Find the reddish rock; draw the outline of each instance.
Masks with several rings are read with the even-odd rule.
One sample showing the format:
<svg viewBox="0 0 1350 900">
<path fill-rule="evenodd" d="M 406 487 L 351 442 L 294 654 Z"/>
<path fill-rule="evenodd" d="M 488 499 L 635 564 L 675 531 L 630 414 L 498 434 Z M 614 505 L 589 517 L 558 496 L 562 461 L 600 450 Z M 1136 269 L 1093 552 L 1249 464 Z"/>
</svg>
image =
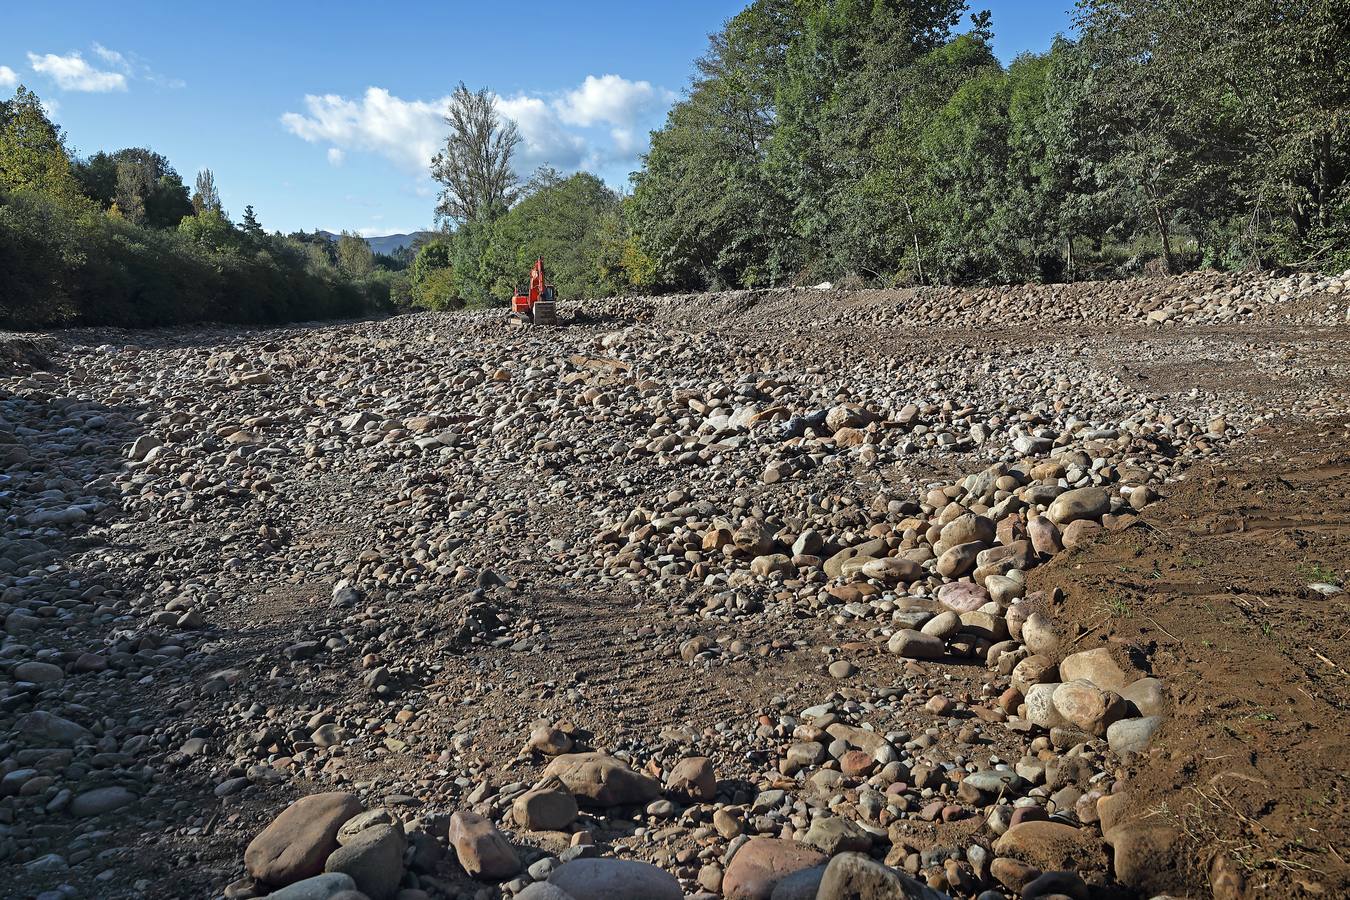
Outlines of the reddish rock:
<svg viewBox="0 0 1350 900">
<path fill-rule="evenodd" d="M 594 752 L 559 755 L 555 757 L 542 773 L 544 777 L 557 776 L 579 801 L 603 807 L 644 803 L 656 798 L 660 792 L 660 786 L 654 779 L 634 771 L 618 759 Z"/>
<path fill-rule="evenodd" d="M 514 876 L 520 869 L 520 861 L 515 851 L 490 821 L 472 812 L 460 810 L 451 817 L 448 834 L 449 842 L 454 849 L 461 865 L 471 877 L 489 880 L 498 880 Z"/>
<path fill-rule="evenodd" d="M 737 851 L 725 873 L 722 884 L 723 896 L 729 900 L 768 900 L 778 882 L 791 873 L 823 864 L 828 860 L 824 854 L 794 841 L 758 837 L 751 839 Z"/>
<path fill-rule="evenodd" d="M 858 750 L 849 750 L 840 759 L 840 768 L 844 775 L 855 778 L 866 776 L 874 769 L 876 762 L 872 755 L 864 751 Z"/>
<path fill-rule="evenodd" d="M 1105 852 L 1100 838 L 1092 828 L 1079 828 L 1053 821 L 1031 821 L 1014 825 L 993 844 L 996 855 L 1011 857 L 1036 866 L 1044 870 L 1104 870 L 1106 866 Z"/>
<path fill-rule="evenodd" d="M 716 797 L 716 780 L 711 761 L 705 757 L 688 757 L 678 761 L 667 776 L 666 787 L 669 792 L 695 802 L 711 802 Z"/>
</svg>

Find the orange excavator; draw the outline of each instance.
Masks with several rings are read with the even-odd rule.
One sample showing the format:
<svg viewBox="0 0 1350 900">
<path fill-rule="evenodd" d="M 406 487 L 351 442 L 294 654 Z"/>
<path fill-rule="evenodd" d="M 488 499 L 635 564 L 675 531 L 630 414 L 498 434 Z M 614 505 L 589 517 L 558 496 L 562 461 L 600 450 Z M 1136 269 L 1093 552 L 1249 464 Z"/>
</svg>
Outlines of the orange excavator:
<svg viewBox="0 0 1350 900">
<path fill-rule="evenodd" d="M 555 301 L 556 297 L 554 285 L 547 283 L 543 259 L 536 260 L 531 272 L 528 287 L 518 287 L 512 301 L 511 322 L 520 324 L 557 325 Z"/>
</svg>

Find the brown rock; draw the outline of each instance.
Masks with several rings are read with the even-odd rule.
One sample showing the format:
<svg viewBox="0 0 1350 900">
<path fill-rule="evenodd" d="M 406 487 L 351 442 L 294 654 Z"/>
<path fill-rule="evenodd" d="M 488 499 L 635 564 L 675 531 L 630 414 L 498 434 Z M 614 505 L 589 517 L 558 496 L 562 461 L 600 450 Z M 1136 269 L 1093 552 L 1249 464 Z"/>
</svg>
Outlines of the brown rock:
<svg viewBox="0 0 1350 900">
<path fill-rule="evenodd" d="M 1086 546 L 1092 542 L 1102 530 L 1102 526 L 1089 520 L 1079 520 L 1070 524 L 1064 529 L 1062 538 L 1065 549 L 1074 550 Z"/>
<path fill-rule="evenodd" d="M 338 847 L 337 834 L 340 827 L 348 820 L 362 811 L 362 804 L 355 795 L 341 792 L 333 792 L 306 796 L 292 803 L 249 843 L 244 855 L 246 869 L 252 877 L 270 886 L 279 887 L 321 874 L 327 857 Z"/>
<path fill-rule="evenodd" d="M 1106 491 L 1097 487 L 1087 487 L 1068 491 L 1057 496 L 1051 503 L 1046 512 L 1046 516 L 1061 526 L 1080 520 L 1098 519 L 1110 511 L 1110 498 Z"/>
<path fill-rule="evenodd" d="M 516 797 L 512 805 L 513 818 L 522 827 L 530 831 L 558 831 L 566 828 L 577 818 L 578 810 L 575 798 L 565 790 L 557 779 L 546 779 L 542 784 Z"/>
<path fill-rule="evenodd" d="M 1020 893 L 1023 888 L 1041 874 L 1039 869 L 1018 860 L 1004 857 L 994 858 L 990 868 L 990 874 L 995 880 L 1014 893 Z"/>
<path fill-rule="evenodd" d="M 498 880 L 514 876 L 520 869 L 520 861 L 515 851 L 490 821 L 475 813 L 468 811 L 458 811 L 451 817 L 448 833 L 449 842 L 454 849 L 460 864 L 471 877 L 490 880 Z"/>
<path fill-rule="evenodd" d="M 791 873 L 823 864 L 828 860 L 824 854 L 794 841 L 758 837 L 751 839 L 737 851 L 725 873 L 722 884 L 723 896 L 729 900 L 768 900 L 778 882 Z"/>
<path fill-rule="evenodd" d="M 1068 721 L 1089 734 L 1100 737 L 1105 735 L 1108 727 L 1126 715 L 1127 705 L 1117 693 L 1100 689 L 1091 682 L 1084 680 L 1063 682 L 1056 688 L 1052 698 L 1056 710 Z"/>
<path fill-rule="evenodd" d="M 1127 669 L 1118 663 L 1107 647 L 1100 647 L 1072 654 L 1064 658 L 1059 667 L 1062 681 L 1086 680 L 1103 690 L 1121 693 L 1126 686 L 1143 677 L 1143 673 L 1131 666 Z"/>
<path fill-rule="evenodd" d="M 1011 857 L 1045 870 L 1103 870 L 1106 864 L 1105 853 L 1100 839 L 1092 828 L 1079 828 L 1052 821 L 1031 821 L 1014 825 L 993 844 L 996 855 Z"/>
<path fill-rule="evenodd" d="M 940 894 L 909 876 L 881 864 L 861 853 L 847 852 L 832 857 L 821 878 L 814 900 L 898 900 L 905 897 L 914 900 L 934 900 L 945 895 Z"/>
<path fill-rule="evenodd" d="M 1029 521 L 1027 528 L 1028 535 L 1033 547 L 1037 553 L 1051 556 L 1061 551 L 1063 547 L 1060 531 L 1053 521 L 1044 517 L 1038 517 Z"/>
<path fill-rule="evenodd" d="M 1011 674 L 1011 686 L 1024 695 L 1031 686 L 1037 684 L 1057 682 L 1057 668 L 1053 660 L 1049 656 L 1033 655 L 1022 659 L 1014 668 Z"/>
<path fill-rule="evenodd" d="M 1117 827 L 1111 837 L 1114 850 L 1114 868 L 1117 879 L 1123 884 L 1149 896 L 1169 891 L 1182 886 L 1174 874 L 1177 869 L 1180 834 L 1168 825 L 1139 825 Z"/>
<path fill-rule="evenodd" d="M 649 777 L 632 770 L 620 760 L 594 752 L 561 755 L 553 759 L 543 772 L 544 777 L 554 776 L 559 778 L 571 793 L 581 801 L 587 801 L 594 805 L 603 807 L 645 803 L 657 797 L 660 792 L 659 784 Z"/>
<path fill-rule="evenodd" d="M 666 787 L 669 792 L 695 802 L 709 802 L 716 798 L 716 780 L 711 760 L 705 757 L 689 757 L 679 760 L 671 770 L 667 778 Z"/>
</svg>

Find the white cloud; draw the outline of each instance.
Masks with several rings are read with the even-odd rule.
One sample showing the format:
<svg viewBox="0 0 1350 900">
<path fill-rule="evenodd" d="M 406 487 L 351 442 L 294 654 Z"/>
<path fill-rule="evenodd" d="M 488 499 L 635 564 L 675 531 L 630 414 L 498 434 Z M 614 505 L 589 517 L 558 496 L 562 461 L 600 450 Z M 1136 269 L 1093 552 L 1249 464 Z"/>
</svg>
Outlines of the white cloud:
<svg viewBox="0 0 1350 900">
<path fill-rule="evenodd" d="M 646 149 L 648 129 L 657 126 L 676 94 L 643 81 L 629 81 L 617 75 L 589 76 L 577 88 L 552 95 L 525 94 L 496 98 L 500 114 L 516 123 L 523 140 L 514 165 L 523 178 L 540 165 L 550 165 L 564 172 L 581 169 L 606 170 L 621 181 Z M 370 87 L 358 98 L 333 94 L 304 96 L 304 112 L 287 112 L 280 118 L 284 129 L 308 142 L 328 145 L 329 163 L 338 164 L 348 152 L 367 152 L 383 156 L 419 179 L 414 189 L 419 196 L 434 193 L 429 186 L 430 159 L 442 148 L 447 129 L 443 118 L 450 96 L 429 100 L 405 100 L 380 87 Z"/>
<path fill-rule="evenodd" d="M 554 108 L 538 97 L 519 95 L 511 98 L 498 98 L 498 110 L 504 116 L 516 122 L 522 141 L 516 167 L 519 172 L 528 173 L 542 165 L 551 165 L 561 170 L 568 171 L 581 167 L 588 154 L 587 141 L 581 136 L 567 131 L 561 127 Z"/>
<path fill-rule="evenodd" d="M 13 69 L 7 66 L 0 65 L 0 87 L 14 87 L 18 82 L 18 75 Z"/>
<path fill-rule="evenodd" d="M 654 109 L 667 107 L 676 98 L 672 92 L 656 88 L 648 81 L 630 81 L 618 75 L 607 74 L 600 77 L 588 75 L 580 87 L 567 93 L 554 104 L 560 119 L 567 124 L 583 126 L 605 123 L 617 126 L 629 126 Z"/>
<path fill-rule="evenodd" d="M 375 152 L 392 160 L 409 171 L 425 174 L 438 148 L 444 127 L 441 120 L 449 97 L 433 101 L 407 101 L 394 96 L 384 88 L 369 87 L 361 99 L 348 99 L 338 95 L 307 95 L 304 100 L 307 114 L 288 112 L 281 117 L 282 124 L 288 131 L 309 142 L 328 143 L 333 149 Z"/>
<path fill-rule="evenodd" d="M 342 165 L 345 157 L 344 151 L 340 148 L 336 147 L 330 147 L 327 152 L 327 159 L 330 165 L 337 167 Z"/>
<path fill-rule="evenodd" d="M 50 54 L 39 55 L 31 52 L 26 55 L 34 71 L 49 76 L 62 90 L 94 92 L 125 91 L 127 86 L 126 74 L 96 69 L 84 60 L 79 52 L 75 51 L 65 56 Z"/>
<path fill-rule="evenodd" d="M 92 46 L 95 53 L 106 62 L 125 72 L 129 72 L 132 69 L 125 57 L 120 53 L 95 42 Z"/>
</svg>

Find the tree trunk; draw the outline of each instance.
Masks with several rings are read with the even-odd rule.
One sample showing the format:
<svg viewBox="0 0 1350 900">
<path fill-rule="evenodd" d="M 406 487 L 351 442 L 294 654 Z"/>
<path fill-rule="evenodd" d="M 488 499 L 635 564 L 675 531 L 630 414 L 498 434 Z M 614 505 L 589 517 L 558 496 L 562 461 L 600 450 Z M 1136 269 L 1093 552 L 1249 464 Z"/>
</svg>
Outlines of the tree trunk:
<svg viewBox="0 0 1350 900">
<path fill-rule="evenodd" d="M 922 257 L 917 228 L 912 213 L 912 209 L 906 197 L 904 201 L 908 220 L 911 227 L 914 245 L 918 278 L 920 283 L 925 283 L 922 261 Z"/>
<path fill-rule="evenodd" d="M 1159 204 L 1153 203 L 1154 216 L 1160 239 L 1166 269 L 1169 274 L 1176 274 L 1177 269 L 1170 243 L 1170 229 Z"/>
<path fill-rule="evenodd" d="M 1076 280 L 1075 262 L 1073 240 L 1072 235 L 1067 235 L 1066 241 L 1067 281 L 1072 282 Z"/>
</svg>

